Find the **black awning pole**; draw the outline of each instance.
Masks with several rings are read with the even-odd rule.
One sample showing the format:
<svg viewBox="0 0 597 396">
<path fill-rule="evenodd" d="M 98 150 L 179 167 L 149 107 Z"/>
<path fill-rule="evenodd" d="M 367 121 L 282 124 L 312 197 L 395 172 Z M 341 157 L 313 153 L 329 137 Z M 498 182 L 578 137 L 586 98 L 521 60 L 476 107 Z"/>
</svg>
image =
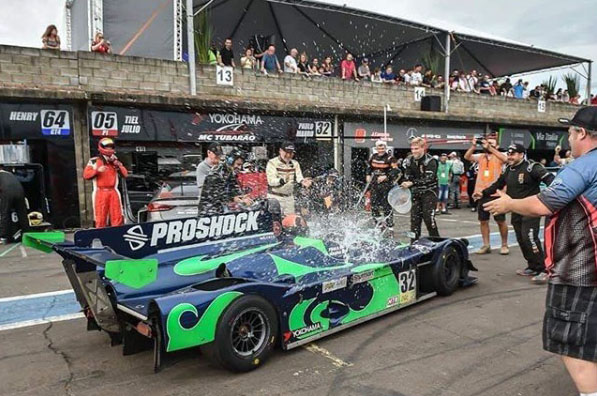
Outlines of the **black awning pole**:
<svg viewBox="0 0 597 396">
<path fill-rule="evenodd" d="M 339 40 L 332 35 L 325 29 L 322 27 L 308 15 L 295 5 L 292 7 L 298 12 L 313 25 L 322 32 L 335 42 L 344 50 L 349 52 L 354 55 L 356 53 L 352 51 L 348 48 Z"/>
<path fill-rule="evenodd" d="M 467 48 L 463 42 L 460 42 L 460 45 L 469 56 L 474 60 L 484 69 L 489 73 L 491 77 L 496 77 L 496 75 L 483 63 Z"/>
<path fill-rule="evenodd" d="M 281 29 L 277 18 L 275 13 L 271 2 L 268 2 L 268 5 L 275 24 L 277 31 L 280 36 L 280 38 L 285 49 L 286 54 L 290 53 L 289 52 L 288 48 Z"/>
<path fill-rule="evenodd" d="M 246 8 L 245 8 L 243 13 L 239 19 L 231 33 L 228 37 L 233 38 L 234 38 L 235 35 L 238 29 L 245 18 L 254 1 L 255 0 L 250 0 L 250 1 Z"/>
</svg>

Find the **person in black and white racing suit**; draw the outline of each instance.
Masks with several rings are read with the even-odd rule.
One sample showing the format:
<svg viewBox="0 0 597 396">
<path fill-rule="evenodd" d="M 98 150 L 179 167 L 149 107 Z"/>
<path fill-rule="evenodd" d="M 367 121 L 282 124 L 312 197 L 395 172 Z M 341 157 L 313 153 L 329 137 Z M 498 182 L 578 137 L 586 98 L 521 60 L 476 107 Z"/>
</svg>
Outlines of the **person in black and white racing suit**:
<svg viewBox="0 0 597 396">
<path fill-rule="evenodd" d="M 404 175 L 404 180 L 401 184 L 401 187 L 411 189 L 412 198 L 411 221 L 411 230 L 414 235 L 413 240 L 419 239 L 421 235 L 421 223 L 424 221 L 430 236 L 439 236 L 439 232 L 435 219 L 435 211 L 438 197 L 437 194 L 438 187 L 437 174 L 438 162 L 431 155 L 425 152 L 425 142 L 422 138 L 418 137 L 411 140 L 411 154 L 403 161 Z"/>
<path fill-rule="evenodd" d="M 366 178 L 371 194 L 371 212 L 375 220 L 383 215 L 384 225 L 391 231 L 393 227 L 393 221 L 392 208 L 388 202 L 387 198 L 389 192 L 401 175 L 397 161 L 387 150 L 387 143 L 382 140 L 378 140 L 375 147 L 377 152 L 371 155 L 368 162 L 367 174 Z"/>
</svg>

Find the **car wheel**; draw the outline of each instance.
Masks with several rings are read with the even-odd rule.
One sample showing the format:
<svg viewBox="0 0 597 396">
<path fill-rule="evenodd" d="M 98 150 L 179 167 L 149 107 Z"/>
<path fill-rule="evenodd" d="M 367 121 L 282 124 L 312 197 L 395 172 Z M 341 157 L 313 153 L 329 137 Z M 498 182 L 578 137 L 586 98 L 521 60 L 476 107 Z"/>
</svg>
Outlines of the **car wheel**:
<svg viewBox="0 0 597 396">
<path fill-rule="evenodd" d="M 449 296 L 457 289 L 463 264 L 461 256 L 453 246 L 449 246 L 443 250 L 443 251 L 433 268 L 432 277 L 435 291 L 442 296 Z"/>
<path fill-rule="evenodd" d="M 202 347 L 202 351 L 216 363 L 232 371 L 246 372 L 255 369 L 265 362 L 271 353 L 276 342 L 278 325 L 277 315 L 273 307 L 261 297 L 253 296 L 242 296 L 232 303 L 223 314 L 218 323 L 214 342 Z"/>
</svg>

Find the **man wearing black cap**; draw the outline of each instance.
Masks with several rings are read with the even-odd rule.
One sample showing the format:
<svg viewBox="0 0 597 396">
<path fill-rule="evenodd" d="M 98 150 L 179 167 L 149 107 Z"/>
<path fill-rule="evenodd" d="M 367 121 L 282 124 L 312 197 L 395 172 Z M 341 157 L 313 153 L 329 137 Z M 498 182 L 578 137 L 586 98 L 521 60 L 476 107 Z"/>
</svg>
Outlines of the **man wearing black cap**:
<svg viewBox="0 0 597 396">
<path fill-rule="evenodd" d="M 311 184 L 311 178 L 304 178 L 299 163 L 292 159 L 295 151 L 295 147 L 293 143 L 285 140 L 279 150 L 279 156 L 269 160 L 266 167 L 266 171 L 268 186 L 268 197 L 279 201 L 283 214 L 287 215 L 295 213 L 295 203 L 294 190 L 295 184 L 299 183 L 308 188 Z"/>
<path fill-rule="evenodd" d="M 520 144 L 511 144 L 507 150 L 507 166 L 496 182 L 482 191 L 483 198 L 488 198 L 496 195 L 497 191 L 507 187 L 507 192 L 512 198 L 520 199 L 535 195 L 540 192 L 540 185 L 543 181 L 548 187 L 555 177 L 539 163 L 531 162 L 525 159 L 526 148 Z M 511 216 L 511 223 L 514 228 L 517 240 L 527 264 L 528 268 L 517 270 L 517 274 L 523 276 L 531 276 L 534 283 L 545 283 L 547 279 L 544 263 L 544 254 L 539 237 L 540 217 L 529 217 L 514 213 Z"/>
<path fill-rule="evenodd" d="M 212 143 L 208 146 L 207 153 L 207 157 L 197 166 L 196 171 L 196 176 L 197 184 L 199 191 L 198 197 L 201 197 L 206 177 L 209 175 L 210 171 L 220 163 L 220 159 L 223 153 L 221 146 L 217 143 Z"/>
<path fill-rule="evenodd" d="M 551 216 L 545 232 L 546 267 L 549 275 L 543 330 L 543 345 L 545 350 L 561 355 L 567 369 L 581 394 L 597 395 L 597 107 L 586 107 L 579 110 L 572 120 L 560 119 L 561 124 L 569 126 L 568 140 L 575 160 L 561 169 L 549 187 L 537 195 L 521 199 L 513 199 L 506 194 L 498 191 L 500 198 L 485 204 L 485 209 L 493 213 L 512 212 L 531 217 Z"/>
<path fill-rule="evenodd" d="M 252 201 L 248 195 L 243 193 L 231 168 L 221 161 L 222 149 L 218 144 L 214 143 L 208 146 L 207 157 L 197 168 L 197 179 L 199 190 L 199 212 L 200 216 L 218 214 L 232 203 L 242 203 L 246 205 L 252 204 Z M 230 157 L 234 157 L 233 153 Z"/>
</svg>

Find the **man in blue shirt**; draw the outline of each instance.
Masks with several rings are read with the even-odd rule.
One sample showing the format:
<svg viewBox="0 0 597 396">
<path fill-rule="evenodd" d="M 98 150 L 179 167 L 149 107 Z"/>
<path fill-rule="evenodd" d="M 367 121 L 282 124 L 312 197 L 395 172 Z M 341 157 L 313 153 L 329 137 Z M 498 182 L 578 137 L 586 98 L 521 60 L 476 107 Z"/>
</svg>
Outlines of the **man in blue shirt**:
<svg viewBox="0 0 597 396">
<path fill-rule="evenodd" d="M 569 126 L 569 143 L 575 160 L 560 171 L 550 186 L 539 194 L 522 199 L 513 199 L 504 193 L 498 192 L 500 198 L 485 204 L 485 209 L 493 214 L 511 212 L 526 216 L 551 216 L 545 231 L 545 262 L 549 278 L 543 329 L 543 344 L 545 350 L 561 355 L 567 369 L 582 395 L 597 395 L 597 165 L 597 106 L 581 108 L 571 120 L 560 119 L 561 123 Z"/>
<path fill-rule="evenodd" d="M 262 57 L 262 62 L 261 71 L 265 74 L 273 74 L 277 72 L 282 74 L 282 71 L 277 57 L 275 54 L 275 45 L 270 45 L 267 50 Z"/>
<path fill-rule="evenodd" d="M 514 96 L 515 98 L 519 99 L 523 99 L 524 95 L 524 87 L 522 79 L 519 79 L 517 83 L 513 86 Z"/>
</svg>

